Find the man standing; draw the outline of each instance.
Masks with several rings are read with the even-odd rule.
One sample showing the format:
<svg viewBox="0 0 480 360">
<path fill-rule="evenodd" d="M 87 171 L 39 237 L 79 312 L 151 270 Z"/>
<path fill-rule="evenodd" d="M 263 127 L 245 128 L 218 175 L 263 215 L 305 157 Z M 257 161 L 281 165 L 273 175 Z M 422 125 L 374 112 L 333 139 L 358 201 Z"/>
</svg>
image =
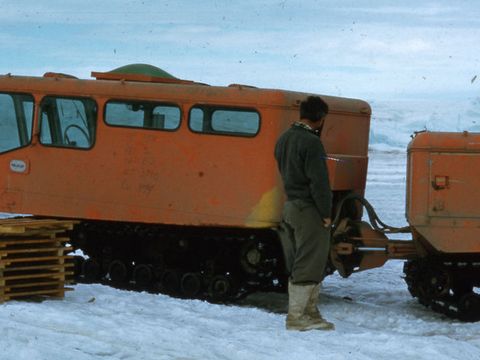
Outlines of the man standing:
<svg viewBox="0 0 480 360">
<path fill-rule="evenodd" d="M 286 266 L 290 268 L 290 277 L 288 286 L 289 300 L 288 314 L 286 320 L 286 328 L 290 330 L 305 330 L 318 329 L 333 330 L 335 325 L 323 319 L 317 307 L 320 287 L 329 253 L 332 197 L 326 164 L 326 154 L 323 146 L 319 138 L 328 110 L 328 106 L 319 96 L 310 96 L 300 104 L 300 120 L 296 122 L 279 138 L 275 147 L 275 156 L 282 177 L 287 198 L 283 212 L 283 218 L 293 253 L 286 257 L 292 261 Z"/>
</svg>

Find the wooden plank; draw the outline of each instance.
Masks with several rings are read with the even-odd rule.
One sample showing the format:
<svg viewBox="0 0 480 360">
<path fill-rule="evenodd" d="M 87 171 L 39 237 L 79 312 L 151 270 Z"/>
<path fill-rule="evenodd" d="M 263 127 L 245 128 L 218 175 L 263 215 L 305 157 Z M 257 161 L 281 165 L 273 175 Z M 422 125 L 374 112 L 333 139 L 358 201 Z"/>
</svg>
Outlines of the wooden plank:
<svg viewBox="0 0 480 360">
<path fill-rule="evenodd" d="M 61 281 L 56 281 L 49 282 L 46 281 L 42 282 L 37 282 L 27 283 L 8 285 L 4 286 L 4 291 L 6 295 L 12 294 L 16 292 L 23 292 L 29 290 L 42 290 L 59 289 L 63 289 L 64 285 Z"/>
<path fill-rule="evenodd" d="M 20 234 L 25 232 L 25 227 L 17 226 L 14 227 L 10 226 L 0 226 L 0 232 L 2 235 L 5 234 L 11 235 L 12 234 Z"/>
<path fill-rule="evenodd" d="M 62 223 L 56 222 L 58 223 L 48 223 L 50 224 L 42 223 L 44 224 L 38 223 L 34 223 L 28 224 L 24 223 L 12 224 L 0 224 L 0 233 L 5 232 L 5 233 L 14 232 L 18 233 L 19 232 L 23 232 L 27 230 L 38 230 L 42 231 L 49 230 L 64 230 L 64 231 L 73 229 L 74 223 L 70 222 L 66 222 Z"/>
<path fill-rule="evenodd" d="M 3 270 L 5 274 L 6 273 L 20 271 L 24 271 L 45 270 L 53 270 L 65 268 L 69 268 L 74 267 L 73 263 L 68 262 L 63 264 L 44 265 L 24 266 L 10 268 L 6 268 Z"/>
<path fill-rule="evenodd" d="M 52 238 L 34 239 L 25 239 L 21 238 L 15 239 L 0 239 L 0 246 L 17 245 L 31 244 L 56 243 L 65 243 L 70 241 L 71 240 L 67 237 L 60 237 L 56 238 Z"/>
<path fill-rule="evenodd" d="M 0 262 L 2 258 L 3 259 L 8 260 L 8 258 L 15 258 L 22 257 L 24 254 L 26 258 L 27 257 L 33 255 L 36 253 L 52 253 L 63 254 L 64 251 L 57 250 L 62 248 L 60 247 L 54 248 L 50 247 L 38 248 L 18 248 L 12 249 L 6 250 L 0 250 Z"/>
<path fill-rule="evenodd" d="M 0 225 L 5 224 L 17 224 L 42 223 L 50 223 L 58 220 L 54 219 L 40 219 L 33 217 L 17 217 L 15 218 L 9 218 L 0 220 Z"/>
<path fill-rule="evenodd" d="M 24 237 L 37 236 L 41 236 L 48 237 L 46 236 L 54 237 L 59 234 L 61 234 L 65 233 L 66 229 L 58 229 L 56 230 L 50 229 L 42 230 L 38 229 L 36 230 L 27 230 L 22 234 L 16 236 L 19 237 Z"/>
<path fill-rule="evenodd" d="M 31 230 L 26 229 L 23 233 L 6 234 L 2 234 L 1 230 L 0 233 L 0 240 L 3 236 L 3 238 L 12 238 L 20 239 L 26 237 L 36 236 L 49 237 L 55 237 L 56 235 L 63 234 L 68 230 L 66 229 L 29 229 Z"/>
<path fill-rule="evenodd" d="M 29 274 L 25 275 L 21 275 L 5 276 L 3 277 L 6 282 L 8 282 L 12 280 L 27 279 L 42 278 L 63 278 L 67 275 L 74 275 L 74 272 L 70 271 L 65 271 L 63 272 L 47 273 Z"/>
<path fill-rule="evenodd" d="M 69 245 L 58 243 L 38 243 L 36 244 L 23 244 L 11 245 L 7 247 L 1 248 L 0 246 L 0 255 L 3 254 L 15 253 L 15 251 L 24 250 L 28 250 L 35 251 L 33 250 L 55 249 L 67 249 L 73 252 L 73 248 Z"/>
<path fill-rule="evenodd" d="M 49 252 L 55 252 L 60 251 L 65 252 L 69 252 L 73 251 L 73 247 L 38 247 L 36 248 L 14 249 L 4 249 L 0 250 L 0 256 L 15 254 L 40 253 Z"/>
<path fill-rule="evenodd" d="M 2 288 L 6 291 L 4 292 L 9 292 L 11 289 L 20 288 L 38 287 L 45 286 L 63 286 L 62 282 L 56 281 L 38 281 L 36 282 L 26 282 L 8 285 L 7 285 Z"/>
<path fill-rule="evenodd" d="M 63 256 L 47 256 L 20 258 L 4 259 L 0 260 L 0 262 L 2 262 L 7 265 L 10 265 L 15 263 L 28 262 L 41 262 L 46 261 L 72 259 L 73 261 L 73 256 L 69 255 L 65 255 Z"/>
<path fill-rule="evenodd" d="M 27 227 L 22 227 L 18 228 L 10 227 L 5 228 L 0 226 L 0 238 L 8 236 L 10 237 L 14 236 L 18 238 L 28 236 L 33 236 L 37 235 L 50 236 L 57 234 L 63 233 L 67 231 L 73 229 L 65 228 L 42 228 L 34 229 Z"/>
<path fill-rule="evenodd" d="M 48 219 L 42 219 L 30 217 L 23 217 L 21 218 L 16 218 L 0 219 L 0 226 L 5 225 L 18 225 L 16 224 L 25 225 L 33 226 L 38 225 L 54 225 L 63 226 L 67 225 L 76 224 L 80 222 L 76 220 L 70 220 Z"/>
<path fill-rule="evenodd" d="M 56 296 L 53 294 L 57 294 L 56 298 L 57 297 L 63 297 L 65 291 L 72 291 L 68 288 L 64 288 L 62 289 L 41 290 L 35 291 L 29 291 L 21 292 L 13 294 L 7 294 L 3 296 L 4 300 L 8 300 L 20 297 L 34 296 L 38 296 L 45 295 Z"/>
<path fill-rule="evenodd" d="M 73 275 L 73 271 L 70 269 L 62 269 L 58 270 L 42 270 L 42 272 L 30 273 L 14 273 L 4 277 L 5 282 L 5 286 L 16 284 L 27 281 L 42 281 L 43 278 L 48 279 L 58 279 L 62 280 Z"/>
<path fill-rule="evenodd" d="M 37 231 L 54 230 L 54 231 L 59 230 L 65 231 L 66 230 L 72 230 L 74 225 L 80 222 L 77 221 L 67 220 L 45 219 L 18 218 L 16 219 L 6 219 L 0 220 L 0 235 L 18 234 L 22 234 L 28 231 L 37 230 Z"/>
</svg>

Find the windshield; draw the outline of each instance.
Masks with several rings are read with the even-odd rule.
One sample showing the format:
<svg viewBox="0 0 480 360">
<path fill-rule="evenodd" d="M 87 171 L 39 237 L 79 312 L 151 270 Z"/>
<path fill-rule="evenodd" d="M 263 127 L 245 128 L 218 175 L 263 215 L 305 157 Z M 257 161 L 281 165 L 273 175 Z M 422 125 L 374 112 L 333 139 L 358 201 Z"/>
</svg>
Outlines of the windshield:
<svg viewBox="0 0 480 360">
<path fill-rule="evenodd" d="M 18 148 L 28 145 L 31 140 L 33 117 L 34 98 L 31 95 L 0 93 L 0 153 L 6 152 Z"/>
</svg>

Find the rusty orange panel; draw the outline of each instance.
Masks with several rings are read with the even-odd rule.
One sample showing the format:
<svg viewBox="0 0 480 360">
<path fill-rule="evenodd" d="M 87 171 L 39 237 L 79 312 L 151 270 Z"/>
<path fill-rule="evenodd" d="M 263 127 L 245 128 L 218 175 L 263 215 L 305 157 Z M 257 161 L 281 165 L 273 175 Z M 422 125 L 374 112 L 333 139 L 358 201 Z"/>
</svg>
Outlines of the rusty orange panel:
<svg viewBox="0 0 480 360">
<path fill-rule="evenodd" d="M 417 135 L 409 145 L 409 153 L 407 183 L 407 217 L 410 224 L 437 250 L 446 253 L 471 253 L 480 252 L 480 193 L 480 178 L 477 173 L 480 166 L 480 134 L 472 133 L 443 133 L 425 132 Z"/>
<path fill-rule="evenodd" d="M 359 156 L 336 154 L 329 154 L 327 161 L 328 170 L 329 172 L 330 182 L 334 190 L 348 190 L 355 189 L 360 190 L 365 188 L 366 184 L 366 179 L 364 175 L 365 169 L 367 169 L 368 163 L 368 157 L 364 156 Z"/>
</svg>

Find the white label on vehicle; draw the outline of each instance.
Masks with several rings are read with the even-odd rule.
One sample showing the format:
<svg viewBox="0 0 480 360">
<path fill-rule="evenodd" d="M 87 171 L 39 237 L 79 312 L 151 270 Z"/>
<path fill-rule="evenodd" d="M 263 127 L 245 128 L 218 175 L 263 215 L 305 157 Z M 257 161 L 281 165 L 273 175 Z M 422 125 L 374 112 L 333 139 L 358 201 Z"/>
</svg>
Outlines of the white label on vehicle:
<svg viewBox="0 0 480 360">
<path fill-rule="evenodd" d="M 27 165 L 25 161 L 21 160 L 11 160 L 10 163 L 10 167 L 11 171 L 18 173 L 25 173 L 27 170 Z"/>
</svg>

